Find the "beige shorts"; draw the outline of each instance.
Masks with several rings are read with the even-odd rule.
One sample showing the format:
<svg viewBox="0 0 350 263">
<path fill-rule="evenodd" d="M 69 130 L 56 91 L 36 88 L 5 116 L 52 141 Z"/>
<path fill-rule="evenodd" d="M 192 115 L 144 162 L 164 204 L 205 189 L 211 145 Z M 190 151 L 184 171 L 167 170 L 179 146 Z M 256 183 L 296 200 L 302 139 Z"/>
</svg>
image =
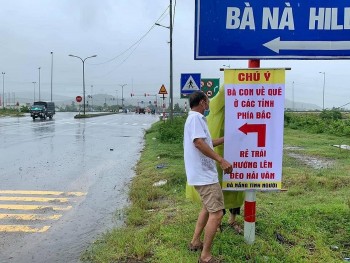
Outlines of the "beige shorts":
<svg viewBox="0 0 350 263">
<path fill-rule="evenodd" d="M 219 183 L 215 183 L 215 184 L 199 186 L 194 186 L 194 187 L 199 194 L 201 198 L 202 202 L 204 206 L 208 211 L 208 212 L 213 213 L 224 209 L 224 199 L 221 187 Z"/>
</svg>

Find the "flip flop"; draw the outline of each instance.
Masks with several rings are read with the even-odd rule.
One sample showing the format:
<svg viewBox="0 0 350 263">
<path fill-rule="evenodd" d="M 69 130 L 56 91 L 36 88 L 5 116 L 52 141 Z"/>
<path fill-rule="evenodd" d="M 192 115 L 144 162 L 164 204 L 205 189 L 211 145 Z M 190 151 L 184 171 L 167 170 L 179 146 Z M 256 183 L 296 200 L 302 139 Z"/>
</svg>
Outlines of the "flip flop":
<svg viewBox="0 0 350 263">
<path fill-rule="evenodd" d="M 224 229 L 223 230 L 223 226 L 224 225 L 220 224 L 217 229 L 217 233 L 218 232 L 222 233 Z"/>
<path fill-rule="evenodd" d="M 214 257 L 211 257 L 209 261 L 205 261 L 200 258 L 198 259 L 198 263 L 218 263 L 222 262 L 218 259 Z"/>
<path fill-rule="evenodd" d="M 231 223 L 227 224 L 238 234 L 243 234 L 244 231 L 243 230 L 240 225 L 236 222 Z"/>
<path fill-rule="evenodd" d="M 201 251 L 203 248 L 203 243 L 202 243 L 199 245 L 194 245 L 191 243 L 189 243 L 188 246 L 189 251 Z"/>
</svg>

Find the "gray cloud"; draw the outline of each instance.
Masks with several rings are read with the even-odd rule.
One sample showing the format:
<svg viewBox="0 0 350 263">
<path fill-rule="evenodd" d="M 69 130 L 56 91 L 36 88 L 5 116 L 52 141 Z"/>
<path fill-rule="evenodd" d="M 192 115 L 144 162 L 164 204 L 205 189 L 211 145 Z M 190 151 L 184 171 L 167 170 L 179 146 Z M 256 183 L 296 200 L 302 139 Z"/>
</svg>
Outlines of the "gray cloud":
<svg viewBox="0 0 350 263">
<path fill-rule="evenodd" d="M 131 49 L 123 55 L 107 63 L 101 64 L 117 56 L 126 50 L 148 31 L 168 6 L 169 1 L 157 0 L 148 1 L 140 0 L 104 0 L 100 1 L 86 0 L 53 0 L 49 1 L 39 0 L 15 0 L 11 1 L 3 1 L 0 11 L 0 70 L 6 72 L 5 78 L 6 92 L 32 92 L 34 80 L 38 82 L 38 67 L 41 67 L 41 80 L 42 92 L 50 91 L 51 56 L 50 52 L 54 51 L 54 94 L 69 96 L 73 98 L 82 93 L 82 63 L 78 59 L 69 57 L 69 54 L 85 57 L 96 54 L 97 58 L 86 60 L 86 85 L 94 85 L 94 92 L 98 93 L 103 92 L 115 95 L 120 83 L 128 83 L 124 90 L 124 94 L 135 93 L 157 93 L 163 83 L 169 90 L 169 30 L 161 27 L 154 27 L 137 47 Z M 292 99 L 292 90 L 294 86 L 295 100 L 322 105 L 323 76 L 317 72 L 326 72 L 326 107 L 339 106 L 350 101 L 350 91 L 345 84 L 350 82 L 350 77 L 347 73 L 349 61 L 261 61 L 261 67 L 289 67 L 293 69 L 287 72 L 286 97 Z M 194 32 L 194 1 L 177 0 L 173 40 L 174 74 L 174 96 L 180 96 L 180 74 L 188 72 L 199 72 L 204 77 L 219 77 L 223 82 L 223 73 L 218 70 L 228 64 L 233 68 L 243 68 L 248 66 L 248 61 L 197 61 L 193 60 Z M 165 26 L 169 26 L 169 15 L 160 22 Z"/>
</svg>

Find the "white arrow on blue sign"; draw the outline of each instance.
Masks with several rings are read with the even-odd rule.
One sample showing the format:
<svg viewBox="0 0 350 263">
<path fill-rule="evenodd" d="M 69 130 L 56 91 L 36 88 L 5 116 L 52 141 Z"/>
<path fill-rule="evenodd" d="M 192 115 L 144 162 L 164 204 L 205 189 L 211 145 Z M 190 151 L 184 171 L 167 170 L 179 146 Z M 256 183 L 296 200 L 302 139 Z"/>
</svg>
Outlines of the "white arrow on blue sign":
<svg viewBox="0 0 350 263">
<path fill-rule="evenodd" d="M 297 0 L 284 1 L 276 0 L 257 0 L 243 1 L 221 0 L 196 0 L 195 37 L 195 59 L 350 59 L 350 1 L 318 0 L 301 1 Z"/>
<path fill-rule="evenodd" d="M 185 73 L 181 74 L 181 94 L 189 94 L 194 92 L 195 91 L 200 90 L 201 78 L 201 74 L 199 73 Z"/>
</svg>

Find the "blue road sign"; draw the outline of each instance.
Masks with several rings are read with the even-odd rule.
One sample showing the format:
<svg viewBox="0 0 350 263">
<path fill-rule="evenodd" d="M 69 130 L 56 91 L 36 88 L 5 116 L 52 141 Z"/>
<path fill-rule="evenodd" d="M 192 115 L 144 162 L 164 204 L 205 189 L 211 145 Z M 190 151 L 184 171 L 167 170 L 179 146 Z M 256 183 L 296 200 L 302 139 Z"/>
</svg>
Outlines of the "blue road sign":
<svg viewBox="0 0 350 263">
<path fill-rule="evenodd" d="M 181 82 L 180 80 L 181 86 L 181 94 L 189 94 L 197 90 L 200 90 L 201 84 L 201 74 L 199 73 L 185 73 L 181 74 Z"/>
<path fill-rule="evenodd" d="M 227 0 L 196 0 L 195 33 L 195 59 L 306 59 L 350 59 L 350 1 L 318 0 L 309 0 L 305 1 L 295 0 L 286 1 L 274 0 L 264 0 L 237 1 Z"/>
</svg>

